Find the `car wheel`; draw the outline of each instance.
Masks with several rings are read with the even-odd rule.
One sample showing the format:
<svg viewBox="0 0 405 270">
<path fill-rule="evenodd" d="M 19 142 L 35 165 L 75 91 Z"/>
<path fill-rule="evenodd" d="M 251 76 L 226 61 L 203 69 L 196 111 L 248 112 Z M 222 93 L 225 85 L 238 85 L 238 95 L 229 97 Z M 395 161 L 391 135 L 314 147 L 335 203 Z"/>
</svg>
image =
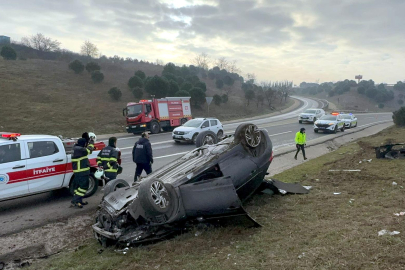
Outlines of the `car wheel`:
<svg viewBox="0 0 405 270">
<path fill-rule="evenodd" d="M 299 124 L 302 124 L 302 120 L 299 120 Z"/>
<path fill-rule="evenodd" d="M 104 196 L 106 196 L 112 192 L 116 191 L 118 189 L 128 187 L 130 186 L 127 181 L 126 181 L 122 179 L 115 179 L 110 181 L 105 185 L 104 190 Z"/>
<path fill-rule="evenodd" d="M 338 127 L 336 125 L 335 128 L 333 132 L 334 133 L 336 134 L 338 129 Z"/>
<path fill-rule="evenodd" d="M 211 131 L 205 131 L 200 133 L 199 133 L 197 137 L 196 138 L 196 142 L 195 140 L 196 147 L 200 147 L 204 145 L 212 145 L 217 143 L 218 141 L 218 139 L 215 133 Z"/>
<path fill-rule="evenodd" d="M 315 130 L 314 128 L 314 132 L 317 133 L 318 133 L 319 130 Z"/>
<path fill-rule="evenodd" d="M 349 129 L 352 128 L 352 124 L 350 122 L 349 128 L 348 126 Z"/>
<path fill-rule="evenodd" d="M 176 143 L 180 144 L 181 142 L 177 140 L 175 140 L 175 144 Z"/>
<path fill-rule="evenodd" d="M 345 126 L 343 125 L 344 126 L 340 129 L 342 133 L 343 132 L 345 131 Z"/>
<path fill-rule="evenodd" d="M 198 135 L 198 133 L 195 133 L 192 137 L 191 143 L 194 144 L 196 144 L 196 139 Z"/>
<path fill-rule="evenodd" d="M 148 214 L 155 215 L 159 215 L 169 213 L 172 209 L 175 203 L 176 195 L 174 189 L 169 188 L 160 180 L 155 178 L 151 178 L 145 180 L 140 183 L 138 195 L 139 197 L 140 203 L 143 208 Z"/>
<path fill-rule="evenodd" d="M 152 134 L 155 134 L 160 132 L 160 126 L 158 122 L 156 121 L 152 121 L 150 125 L 150 129 Z"/>
<path fill-rule="evenodd" d="M 87 198 L 95 194 L 98 188 L 98 181 L 94 176 L 90 175 L 89 176 L 89 186 L 87 191 L 85 195 L 84 194 L 84 198 Z M 73 178 L 69 186 L 69 192 L 70 192 L 73 197 L 74 195 L 74 191 L 78 186 L 77 181 L 76 183 L 75 178 Z"/>
<path fill-rule="evenodd" d="M 235 132 L 236 141 L 239 142 L 244 141 L 245 144 L 251 148 L 253 148 L 257 147 L 260 143 L 262 138 L 262 134 L 256 125 L 247 123 L 249 124 L 242 124 L 238 126 Z"/>
<path fill-rule="evenodd" d="M 315 123 L 317 119 L 315 116 L 313 119 L 313 123 Z"/>
<path fill-rule="evenodd" d="M 221 129 L 219 132 L 218 130 L 217 137 L 218 139 L 222 139 L 223 135 L 223 131 Z"/>
<path fill-rule="evenodd" d="M 184 125 L 188 120 L 186 118 L 182 118 L 184 119 L 181 119 L 181 125 Z"/>
</svg>

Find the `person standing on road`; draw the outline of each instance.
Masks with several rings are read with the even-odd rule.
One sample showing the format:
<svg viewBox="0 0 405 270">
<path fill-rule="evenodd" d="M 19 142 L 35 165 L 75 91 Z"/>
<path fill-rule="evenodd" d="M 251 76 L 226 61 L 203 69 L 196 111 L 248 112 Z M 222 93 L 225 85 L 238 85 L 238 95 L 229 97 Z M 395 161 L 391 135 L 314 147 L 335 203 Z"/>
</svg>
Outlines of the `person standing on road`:
<svg viewBox="0 0 405 270">
<path fill-rule="evenodd" d="M 73 148 L 72 163 L 72 167 L 74 174 L 74 179 L 73 183 L 75 186 L 74 192 L 74 196 L 71 202 L 73 207 L 81 208 L 89 203 L 83 202 L 83 198 L 87 191 L 89 186 L 90 164 L 88 159 L 88 155 L 91 154 L 94 149 L 94 143 L 91 139 L 87 144 L 86 138 L 80 138 Z"/>
<path fill-rule="evenodd" d="M 299 132 L 296 133 L 295 141 L 297 150 L 294 158 L 297 160 L 297 156 L 300 151 L 301 150 L 302 150 L 303 156 L 305 161 L 307 159 L 306 156 L 305 151 L 306 139 L 306 135 L 305 128 L 301 128 Z"/>
<path fill-rule="evenodd" d="M 118 172 L 119 166 L 118 161 L 119 155 L 119 151 L 116 149 L 117 139 L 116 137 L 110 137 L 108 142 L 108 146 L 104 147 L 99 153 L 97 157 L 97 162 L 98 166 L 103 168 L 104 169 L 105 177 L 106 177 L 110 180 L 116 179 Z"/>
<path fill-rule="evenodd" d="M 152 151 L 151 144 L 149 140 L 149 135 L 147 132 L 143 132 L 145 133 L 142 133 L 141 137 L 135 144 L 133 148 L 132 154 L 133 158 L 133 162 L 136 163 L 136 169 L 134 179 L 136 182 L 141 175 L 143 170 L 148 174 L 152 173 L 152 169 L 151 164 L 153 164 L 153 156 Z"/>
</svg>

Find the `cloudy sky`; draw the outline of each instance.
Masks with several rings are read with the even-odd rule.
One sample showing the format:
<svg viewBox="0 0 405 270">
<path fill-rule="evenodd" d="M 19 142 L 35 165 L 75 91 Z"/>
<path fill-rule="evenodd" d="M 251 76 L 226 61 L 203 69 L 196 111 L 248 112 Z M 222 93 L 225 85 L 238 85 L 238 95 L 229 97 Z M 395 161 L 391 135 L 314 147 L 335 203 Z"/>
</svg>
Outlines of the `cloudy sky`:
<svg viewBox="0 0 405 270">
<path fill-rule="evenodd" d="M 336 81 L 348 78 L 353 80 L 355 75 L 362 74 L 364 79 L 373 79 L 378 82 L 394 83 L 405 78 L 405 0 L 183 0 L 118 0 L 114 1 L 102 0 L 13 0 L 2 3 L 0 11 L 0 35 L 7 35 L 18 42 L 22 37 L 37 33 L 42 33 L 61 42 L 63 48 L 78 52 L 84 40 L 89 40 L 97 45 L 101 52 L 108 56 L 116 55 L 152 61 L 158 59 L 179 64 L 192 64 L 193 56 L 205 52 L 213 59 L 224 57 L 230 60 L 236 60 L 242 74 L 255 73 L 259 81 L 293 80 L 297 84 L 303 81 L 310 82 Z"/>
</svg>

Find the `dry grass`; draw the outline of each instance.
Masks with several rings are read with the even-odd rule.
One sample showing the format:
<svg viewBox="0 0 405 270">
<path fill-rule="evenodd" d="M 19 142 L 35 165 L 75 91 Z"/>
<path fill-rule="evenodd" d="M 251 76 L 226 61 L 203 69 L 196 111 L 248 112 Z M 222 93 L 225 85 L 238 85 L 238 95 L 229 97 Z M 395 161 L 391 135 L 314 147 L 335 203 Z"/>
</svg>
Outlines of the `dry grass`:
<svg viewBox="0 0 405 270">
<path fill-rule="evenodd" d="M 144 63 L 110 64 L 102 64 L 102 70 L 106 79 L 100 84 L 94 84 L 91 80 L 90 75 L 85 71 L 81 74 L 77 75 L 68 69 L 68 64 L 64 62 L 39 60 L 35 59 L 24 61 L 5 61 L 0 59 L 0 107 L 2 111 L 2 116 L 0 122 L 0 130 L 19 132 L 29 134 L 49 134 L 71 136 L 76 136 L 82 132 L 89 129 L 99 133 L 106 133 L 125 132 L 125 119 L 122 115 L 122 110 L 128 102 L 135 100 L 127 85 L 128 80 L 136 70 L 141 69 L 149 76 L 160 75 L 163 67 Z M 236 84 L 233 88 L 229 103 L 220 107 L 211 104 L 212 114 L 224 120 L 270 112 L 265 108 L 256 108 L 255 104 L 247 108 L 244 104 L 244 100 L 240 84 Z M 107 93 L 110 88 L 115 86 L 120 88 L 123 94 L 121 100 L 117 102 L 111 100 Z M 215 89 L 215 81 L 206 80 L 208 90 L 207 95 L 222 94 L 226 92 Z M 205 106 L 203 110 L 195 110 L 196 116 L 205 116 Z"/>
<path fill-rule="evenodd" d="M 223 269 L 405 269 L 403 233 L 405 233 L 404 216 L 397 217 L 392 214 L 404 210 L 405 167 L 403 161 L 376 160 L 372 146 L 377 146 L 389 139 L 394 142 L 403 142 L 405 135 L 405 129 L 391 128 L 376 135 L 350 144 L 322 157 L 310 161 L 276 176 L 280 180 L 295 182 L 314 186 L 309 195 L 270 196 L 263 194 L 254 196 L 247 206 L 247 210 L 263 227 L 259 229 L 250 229 L 236 226 L 202 231 L 201 235 L 195 236 L 196 231 L 152 245 L 130 249 L 126 255 L 116 253 L 112 247 L 100 254 L 96 253 L 101 247 L 93 240 L 88 240 L 87 244 L 77 251 L 64 253 L 32 266 L 33 269 Z M 378 231 L 383 229 L 400 231 L 401 235 L 391 236 L 377 236 Z M 361 172 L 329 172 L 328 169 L 361 169 Z M 373 159 L 372 161 L 359 163 L 362 159 Z M 392 185 L 393 181 L 398 182 L 397 186 Z M 338 191 L 341 195 L 333 195 Z"/>
</svg>

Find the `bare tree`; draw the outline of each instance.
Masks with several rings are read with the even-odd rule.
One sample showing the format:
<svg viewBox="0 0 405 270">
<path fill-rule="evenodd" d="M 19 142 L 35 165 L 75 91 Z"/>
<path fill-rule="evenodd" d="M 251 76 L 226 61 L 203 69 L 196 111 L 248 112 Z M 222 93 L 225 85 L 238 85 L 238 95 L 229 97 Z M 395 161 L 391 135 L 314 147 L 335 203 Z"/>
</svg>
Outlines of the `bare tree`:
<svg viewBox="0 0 405 270">
<path fill-rule="evenodd" d="M 232 73 L 240 73 L 241 71 L 237 66 L 236 64 L 237 62 L 238 61 L 234 60 L 228 63 L 228 71 Z"/>
<path fill-rule="evenodd" d="M 254 84 L 256 80 L 256 75 L 253 73 L 249 73 L 246 75 L 248 80 L 246 81 L 249 83 L 250 83 Z"/>
<path fill-rule="evenodd" d="M 81 54 L 82 54 L 89 57 L 96 58 L 98 56 L 99 52 L 99 51 L 96 45 L 93 43 L 87 40 L 86 40 L 81 47 Z"/>
<path fill-rule="evenodd" d="M 163 66 L 164 64 L 163 60 L 157 59 L 156 58 L 156 63 L 155 61 L 156 65 L 159 65 Z"/>
<path fill-rule="evenodd" d="M 56 40 L 52 40 L 51 38 L 45 36 L 41 33 L 37 33 L 36 35 L 33 35 L 29 37 L 23 37 L 21 40 L 21 44 L 31 48 L 46 52 L 55 51 L 60 50 L 60 42 Z"/>
<path fill-rule="evenodd" d="M 222 71 L 222 69 L 228 70 L 229 68 L 229 64 L 228 60 L 224 57 L 221 57 L 216 60 L 215 65 L 219 67 Z"/>
<path fill-rule="evenodd" d="M 202 53 L 199 55 L 195 56 L 195 57 L 192 61 L 197 67 L 202 68 L 206 70 L 208 70 L 209 66 L 210 61 L 211 62 L 207 54 L 206 53 Z"/>
</svg>

